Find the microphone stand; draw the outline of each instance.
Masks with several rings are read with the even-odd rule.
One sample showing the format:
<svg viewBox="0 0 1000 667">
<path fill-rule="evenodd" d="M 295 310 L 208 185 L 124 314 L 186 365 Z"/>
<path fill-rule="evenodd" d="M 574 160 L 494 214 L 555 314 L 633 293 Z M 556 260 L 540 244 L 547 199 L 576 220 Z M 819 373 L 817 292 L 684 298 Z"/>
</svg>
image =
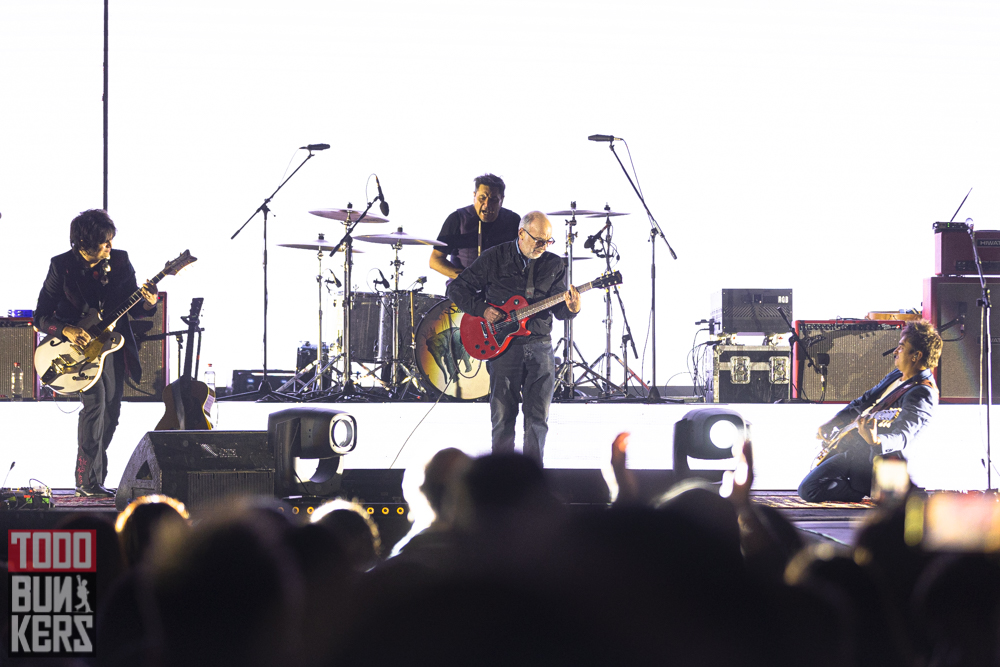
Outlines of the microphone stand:
<svg viewBox="0 0 1000 667">
<path fill-rule="evenodd" d="M 991 438 L 992 376 L 992 351 L 990 313 L 991 309 L 990 292 L 985 279 L 981 261 L 976 242 L 974 230 L 970 224 L 967 229 L 970 238 L 981 289 L 981 296 L 978 302 L 981 310 L 980 329 L 980 406 L 985 396 L 986 418 L 986 451 L 987 491 L 993 491 L 992 479 Z"/>
<path fill-rule="evenodd" d="M 613 140 L 609 142 L 609 147 L 625 174 L 628 181 L 637 195 L 647 214 L 651 227 L 650 231 L 651 253 L 651 314 L 652 322 L 651 326 L 652 346 L 652 386 L 646 397 L 648 402 L 656 402 L 661 400 L 656 379 L 657 371 L 656 302 L 656 274 L 655 270 L 656 264 L 656 238 L 658 237 L 662 239 L 673 259 L 677 260 L 677 255 L 668 242 L 659 224 L 649 209 L 641 193 L 635 184 L 614 148 Z"/>
<path fill-rule="evenodd" d="M 268 215 L 270 211 L 268 205 L 273 198 L 296 173 L 315 155 L 310 149 L 307 156 L 300 164 L 254 212 L 242 226 L 231 236 L 231 240 L 235 239 L 258 213 L 263 213 L 263 351 L 263 377 L 259 388 L 255 391 L 247 392 L 226 397 L 221 400 L 245 400 L 255 395 L 257 401 L 271 396 L 272 391 L 268 381 L 267 344 L 268 281 L 267 230 Z"/>
<path fill-rule="evenodd" d="M 788 318 L 783 308 L 779 306 L 776 308 L 788 327 L 791 333 L 788 338 L 789 342 L 792 346 L 798 345 L 799 350 L 805 356 L 808 361 L 807 367 L 813 368 L 817 374 L 821 374 L 822 392 L 820 403 L 825 398 L 826 388 L 826 378 L 825 365 L 821 371 L 821 366 L 815 362 L 810 354 L 806 345 L 802 343 L 801 339 L 796 332 L 794 327 Z"/>
</svg>

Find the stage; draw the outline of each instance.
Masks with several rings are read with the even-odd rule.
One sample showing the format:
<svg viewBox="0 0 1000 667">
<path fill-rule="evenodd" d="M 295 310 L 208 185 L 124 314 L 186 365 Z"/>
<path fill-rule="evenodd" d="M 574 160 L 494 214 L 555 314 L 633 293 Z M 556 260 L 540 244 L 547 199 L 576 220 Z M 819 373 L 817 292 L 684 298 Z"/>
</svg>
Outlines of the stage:
<svg viewBox="0 0 1000 667">
<path fill-rule="evenodd" d="M 345 469 L 420 469 L 437 450 L 454 446 L 474 456 L 490 451 L 489 407 L 486 403 L 429 402 L 307 404 L 313 407 L 344 410 L 352 414 L 358 421 L 358 446 L 345 459 Z M 546 468 L 603 469 L 609 472 L 610 443 L 620 431 L 632 432 L 627 462 L 632 469 L 671 469 L 673 424 L 688 411 L 714 404 L 653 404 L 596 402 L 592 403 L 554 403 L 551 408 L 545 458 Z M 78 402 L 43 402 L 0 403 L 0 420 L 5 430 L 0 452 L 0 469 L 16 462 L 5 487 L 28 486 L 31 477 L 53 488 L 73 488 Z M 816 428 L 841 407 L 833 404 L 744 404 L 728 405 L 752 423 L 755 463 L 755 490 L 788 491 L 796 489 L 818 449 Z M 941 405 L 917 442 L 905 450 L 915 484 L 930 490 L 986 489 L 984 411 L 974 405 Z M 130 455 L 144 433 L 152 429 L 163 414 L 162 403 L 125 402 L 119 428 L 109 449 L 109 486 L 117 486 Z M 226 402 L 220 403 L 220 428 L 226 430 L 265 430 L 269 413 L 303 404 Z M 994 421 L 993 434 L 994 451 L 1000 444 L 1000 430 Z"/>
</svg>

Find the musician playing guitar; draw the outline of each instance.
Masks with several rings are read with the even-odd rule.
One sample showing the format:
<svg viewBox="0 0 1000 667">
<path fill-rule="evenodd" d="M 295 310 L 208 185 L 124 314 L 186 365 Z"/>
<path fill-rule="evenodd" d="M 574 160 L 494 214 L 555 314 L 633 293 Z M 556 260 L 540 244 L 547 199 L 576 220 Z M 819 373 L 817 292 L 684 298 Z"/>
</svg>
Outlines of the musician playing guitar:
<svg viewBox="0 0 1000 667">
<path fill-rule="evenodd" d="M 940 358 L 943 342 L 933 325 L 924 320 L 909 322 L 902 332 L 899 344 L 894 353 L 896 368 L 874 387 L 850 403 L 828 422 L 819 427 L 818 438 L 826 442 L 837 441 L 834 448 L 799 484 L 798 495 L 807 502 L 839 501 L 860 501 L 871 493 L 873 460 L 875 456 L 903 459 L 903 448 L 910 444 L 930 419 L 938 400 L 938 392 L 932 373 Z"/>
<path fill-rule="evenodd" d="M 72 221 L 70 232 L 71 250 L 52 258 L 34 313 L 34 326 L 43 333 L 58 336 L 82 347 L 90 341 L 90 333 L 77 325 L 91 309 L 113 309 L 138 289 L 135 272 L 125 251 L 111 249 L 116 227 L 104 210 L 94 209 L 83 212 Z M 157 287 L 150 281 L 142 287 L 143 309 L 134 308 L 118 322 L 116 329 L 124 338 L 123 349 L 106 356 L 101 378 L 91 387 L 80 394 L 82 405 L 79 416 L 77 461 L 75 467 L 76 496 L 109 496 L 114 494 L 104 487 L 107 471 L 107 450 L 118 424 L 126 372 L 138 383 L 142 375 L 137 346 L 128 317 L 150 317 L 157 306 Z"/>
<path fill-rule="evenodd" d="M 515 426 L 519 403 L 523 402 L 524 426 L 524 454 L 541 465 L 548 427 L 547 421 L 554 385 L 554 360 L 551 341 L 552 316 L 562 319 L 573 318 L 581 309 L 580 293 L 571 285 L 567 290 L 565 265 L 561 257 L 545 250 L 553 244 L 551 223 L 543 213 L 534 211 L 521 218 L 516 240 L 489 248 L 454 280 L 448 288 L 448 295 L 464 312 L 494 323 L 506 317 L 506 313 L 495 306 L 504 304 L 513 296 L 524 296 L 530 304 L 563 292 L 565 301 L 527 321 L 528 336 L 514 336 L 506 350 L 486 363 L 490 374 L 490 401 L 492 428 L 492 452 L 497 453 L 512 452 L 514 448 Z"/>
</svg>

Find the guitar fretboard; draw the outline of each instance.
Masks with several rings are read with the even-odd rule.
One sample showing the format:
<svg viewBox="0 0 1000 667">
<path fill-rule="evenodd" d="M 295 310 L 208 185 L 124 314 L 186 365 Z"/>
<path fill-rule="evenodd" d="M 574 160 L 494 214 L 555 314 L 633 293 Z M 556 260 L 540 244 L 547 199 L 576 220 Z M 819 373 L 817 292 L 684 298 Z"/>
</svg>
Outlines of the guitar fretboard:
<svg viewBox="0 0 1000 667">
<path fill-rule="evenodd" d="M 515 319 L 519 320 L 527 318 L 552 307 L 563 301 L 565 297 L 564 293 L 561 293 L 517 310 L 511 312 Z M 576 288 L 579 293 L 583 293 L 593 288 L 595 281 L 591 281 Z"/>
<path fill-rule="evenodd" d="M 132 308 L 143 299 L 140 289 L 136 290 L 110 318 L 103 318 L 96 329 L 103 331 L 112 326 Z M 163 270 L 150 280 L 155 286 L 166 274 Z"/>
</svg>

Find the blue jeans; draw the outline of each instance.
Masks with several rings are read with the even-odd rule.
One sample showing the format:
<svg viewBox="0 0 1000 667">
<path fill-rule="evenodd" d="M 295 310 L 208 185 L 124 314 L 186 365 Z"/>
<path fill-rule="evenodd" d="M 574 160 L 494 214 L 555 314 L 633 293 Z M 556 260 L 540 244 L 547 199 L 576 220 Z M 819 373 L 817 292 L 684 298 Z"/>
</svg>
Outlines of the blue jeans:
<svg viewBox="0 0 1000 667">
<path fill-rule="evenodd" d="M 509 453 L 514 451 L 515 425 L 519 403 L 523 403 L 524 429 L 523 453 L 542 466 L 544 446 L 548 428 L 547 422 L 554 384 L 554 357 L 550 340 L 512 344 L 498 357 L 486 363 L 490 376 L 490 401 L 492 428 L 492 453 Z"/>
<path fill-rule="evenodd" d="M 801 498 L 808 502 L 840 501 L 859 502 L 871 492 L 872 470 L 871 462 L 861 452 L 849 451 L 830 456 L 808 474 L 799 485 L 798 493 Z"/>
</svg>

